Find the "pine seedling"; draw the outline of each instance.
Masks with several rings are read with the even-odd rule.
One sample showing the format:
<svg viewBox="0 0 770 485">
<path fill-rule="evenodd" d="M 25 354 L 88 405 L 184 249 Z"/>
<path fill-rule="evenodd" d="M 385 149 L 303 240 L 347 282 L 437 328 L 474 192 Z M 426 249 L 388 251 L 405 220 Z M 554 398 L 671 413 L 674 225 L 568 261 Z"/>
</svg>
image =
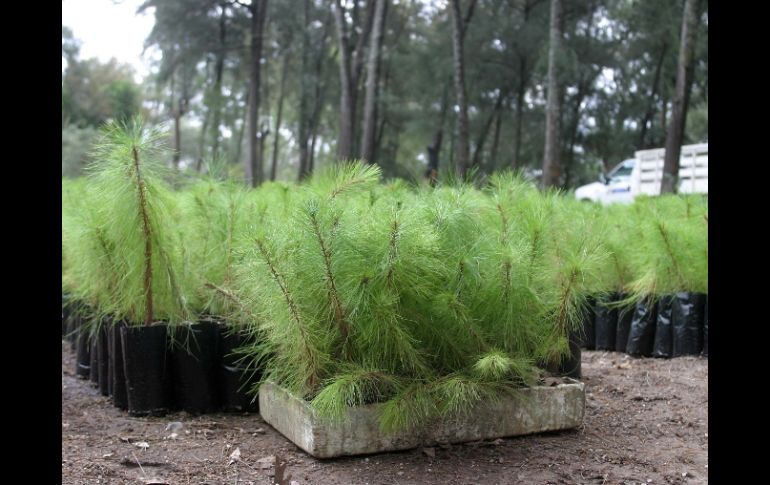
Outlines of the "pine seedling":
<svg viewBox="0 0 770 485">
<path fill-rule="evenodd" d="M 264 378 L 276 381 L 298 394 L 306 397 L 314 395 L 322 381 L 329 376 L 330 371 L 333 336 L 328 327 L 319 324 L 316 311 L 302 297 L 302 287 L 297 284 L 297 272 L 291 263 L 296 253 L 288 242 L 292 240 L 293 231 L 273 232 L 266 226 L 260 226 L 251 231 L 252 247 L 246 250 L 236 267 L 234 287 L 237 292 L 238 301 L 242 302 L 249 314 L 260 316 L 251 326 L 257 327 L 252 331 L 261 337 L 247 351 L 247 356 L 255 362 L 266 363 Z"/>
<path fill-rule="evenodd" d="M 326 381 L 322 389 L 311 402 L 320 416 L 333 422 L 338 422 L 344 418 L 349 407 L 358 406 L 379 402 L 388 401 L 402 385 L 397 378 L 383 371 L 364 369 L 350 364 L 341 368 L 334 376 Z"/>
<path fill-rule="evenodd" d="M 547 308 L 542 326 L 543 330 L 541 334 L 543 345 L 539 352 L 539 357 L 552 365 L 557 364 L 569 355 L 569 334 L 581 330 L 583 310 L 588 298 L 601 279 L 600 274 L 608 255 L 602 245 L 601 234 L 594 230 L 592 220 L 585 215 L 583 205 L 573 199 L 567 199 L 554 192 L 545 196 L 551 198 L 552 214 L 551 234 L 552 244 L 547 259 L 537 272 L 545 277 L 544 284 L 540 292 Z"/>
<path fill-rule="evenodd" d="M 115 264 L 119 258 L 119 248 L 106 232 L 106 219 L 100 205 L 100 201 L 94 188 L 83 181 L 68 189 L 67 198 L 63 206 L 62 233 L 63 246 L 69 263 L 68 276 L 72 292 L 76 298 L 88 305 L 89 313 L 84 320 L 84 327 L 91 333 L 97 331 L 104 316 L 112 315 L 117 292 L 121 281 L 121 274 L 115 271 Z"/>
<path fill-rule="evenodd" d="M 383 403 L 380 409 L 379 422 L 381 431 L 387 433 L 415 429 L 439 415 L 439 409 L 433 393 L 433 386 L 428 383 L 415 381 L 401 389 L 392 399 Z"/>
<path fill-rule="evenodd" d="M 502 382 L 506 381 L 512 382 L 518 385 L 527 386 L 533 385 L 536 381 L 536 374 L 533 361 L 531 359 L 524 357 L 515 358 L 498 349 L 494 349 L 482 355 L 481 355 L 473 366 L 473 374 L 484 381 L 495 382 L 495 381 Z"/>
<path fill-rule="evenodd" d="M 643 235 L 638 251 L 634 256 L 633 260 L 638 276 L 629 286 L 634 300 L 681 291 L 706 292 L 708 287 L 708 240 L 707 227 L 690 199 L 679 196 L 665 196 L 653 199 L 642 199 L 635 203 L 635 213 Z"/>
<path fill-rule="evenodd" d="M 229 288 L 231 284 L 234 260 L 236 253 L 236 246 L 242 241 L 247 222 L 245 218 L 246 212 L 247 192 L 240 186 L 230 182 L 216 180 L 212 178 L 205 178 L 180 194 L 180 202 L 184 223 L 183 228 L 186 253 L 185 272 L 185 285 L 190 301 L 190 306 L 196 313 L 222 316 L 229 316 L 232 312 L 233 299 L 213 288 Z"/>
<path fill-rule="evenodd" d="M 118 317 L 134 323 L 142 322 L 147 326 L 159 319 L 178 321 L 187 316 L 185 297 L 180 290 L 177 271 L 180 266 L 180 243 L 176 228 L 173 224 L 173 199 L 163 180 L 163 166 L 159 156 L 164 152 L 160 142 L 163 136 L 161 130 L 145 127 L 140 119 L 136 118 L 126 124 L 110 123 L 104 128 L 102 141 L 95 149 L 95 161 L 89 168 L 91 181 L 104 218 L 104 234 L 118 249 L 113 265 L 113 273 L 121 275 L 110 310 Z"/>
</svg>

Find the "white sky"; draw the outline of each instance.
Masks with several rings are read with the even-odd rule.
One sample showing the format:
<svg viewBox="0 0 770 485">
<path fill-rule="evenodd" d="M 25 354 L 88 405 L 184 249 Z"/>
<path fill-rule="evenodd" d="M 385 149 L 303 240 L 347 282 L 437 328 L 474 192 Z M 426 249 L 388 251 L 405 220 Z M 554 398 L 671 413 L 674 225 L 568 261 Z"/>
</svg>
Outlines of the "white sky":
<svg viewBox="0 0 770 485">
<path fill-rule="evenodd" d="M 149 34 L 154 24 L 154 9 L 150 9 L 141 15 L 135 15 L 143 0 L 62 0 L 62 25 L 71 28 L 75 38 L 81 42 L 80 59 L 95 57 L 105 62 L 114 57 L 119 61 L 133 66 L 139 78 L 143 77 L 149 73 L 148 62 L 152 53 L 148 51 L 142 59 L 143 42 Z"/>
</svg>

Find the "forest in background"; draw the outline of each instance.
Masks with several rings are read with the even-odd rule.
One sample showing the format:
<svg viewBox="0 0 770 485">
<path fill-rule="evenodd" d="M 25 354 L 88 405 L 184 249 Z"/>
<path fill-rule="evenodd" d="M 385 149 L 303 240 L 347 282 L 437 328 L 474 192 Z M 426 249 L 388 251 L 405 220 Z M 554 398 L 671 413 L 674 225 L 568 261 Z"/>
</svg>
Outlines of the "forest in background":
<svg viewBox="0 0 770 485">
<path fill-rule="evenodd" d="M 358 158 L 380 165 L 383 175 L 421 181 L 432 167 L 442 176 L 516 169 L 535 176 L 541 173 L 546 159 L 557 165 L 549 184 L 569 189 L 591 181 L 640 149 L 664 146 L 676 106 L 684 106 L 686 115 L 681 144 L 708 142 L 708 8 L 706 0 L 251 0 L 147 0 L 139 10 L 154 9 L 155 25 L 144 46 L 160 53 L 150 75 L 138 83 L 129 65 L 81 58 L 77 33 L 62 25 L 62 176 L 78 176 L 89 161 L 89 148 L 103 122 L 141 114 L 155 124 L 166 124 L 173 153 L 167 162 L 182 171 L 203 172 L 214 163 L 227 168 L 229 175 L 257 185 L 266 180 L 297 180 L 336 160 Z M 677 90 L 684 11 L 691 15 L 688 84 Z"/>
</svg>

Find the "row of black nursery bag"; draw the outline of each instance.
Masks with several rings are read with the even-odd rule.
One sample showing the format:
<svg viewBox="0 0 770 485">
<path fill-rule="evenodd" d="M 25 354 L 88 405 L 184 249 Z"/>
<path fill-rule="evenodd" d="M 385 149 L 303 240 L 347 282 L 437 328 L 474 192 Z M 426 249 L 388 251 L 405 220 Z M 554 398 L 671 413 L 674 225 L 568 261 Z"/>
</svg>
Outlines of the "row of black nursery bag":
<svg viewBox="0 0 770 485">
<path fill-rule="evenodd" d="M 63 305 L 62 335 L 66 337 L 76 355 L 76 376 L 90 380 L 103 396 L 111 396 L 114 405 L 134 416 L 154 415 L 159 416 L 171 411 L 183 410 L 195 414 L 223 411 L 230 412 L 256 412 L 259 404 L 246 392 L 260 377 L 258 373 L 241 366 L 235 350 L 247 343 L 247 337 L 211 319 L 172 328 L 162 323 L 145 326 L 129 326 L 106 317 L 93 336 L 81 330 L 85 309 L 76 305 Z"/>
<path fill-rule="evenodd" d="M 582 346 L 589 350 L 604 350 L 624 352 L 633 356 L 666 358 L 693 355 L 708 356 L 708 295 L 700 293 L 680 292 L 679 293 L 638 301 L 634 307 L 617 306 L 625 295 L 615 294 L 611 299 L 603 301 L 593 300 L 587 309 L 584 319 Z"/>
<path fill-rule="evenodd" d="M 94 336 L 81 330 L 82 320 L 87 310 L 75 304 L 64 304 L 62 312 L 62 336 L 66 337 L 76 355 L 76 375 L 93 383 L 105 397 L 110 395 L 115 406 L 136 416 L 159 415 L 179 409 L 198 414 L 220 411 L 241 412 L 256 412 L 259 404 L 246 392 L 261 375 L 241 366 L 235 350 L 246 344 L 246 337 L 228 330 L 226 326 L 212 321 L 202 321 L 196 324 L 179 326 L 170 336 L 167 326 L 162 324 L 137 327 L 105 318 Z M 569 339 L 570 357 L 555 364 L 541 363 L 551 373 L 577 379 L 581 379 L 581 336 L 574 332 Z"/>
</svg>

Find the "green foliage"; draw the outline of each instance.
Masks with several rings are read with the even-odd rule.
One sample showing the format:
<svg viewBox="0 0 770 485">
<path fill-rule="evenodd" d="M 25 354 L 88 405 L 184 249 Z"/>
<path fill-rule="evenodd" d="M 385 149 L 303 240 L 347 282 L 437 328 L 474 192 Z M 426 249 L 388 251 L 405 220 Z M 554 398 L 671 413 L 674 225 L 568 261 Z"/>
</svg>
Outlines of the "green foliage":
<svg viewBox="0 0 770 485">
<path fill-rule="evenodd" d="M 62 127 L 62 177 L 75 177 L 81 174 L 84 168 L 90 163 L 89 152 L 91 146 L 98 138 L 98 129 L 88 126 L 81 129 L 75 125 L 69 124 Z"/>
<path fill-rule="evenodd" d="M 495 393 L 534 383 L 536 362 L 566 355 L 568 331 L 577 326 L 577 315 L 602 257 L 599 244 L 568 224 L 555 216 L 562 207 L 579 208 L 555 193 L 544 197 L 528 183 L 511 176 L 495 178 L 488 194 L 461 183 L 454 187 L 412 190 L 402 184 L 376 185 L 378 169 L 350 163 L 318 174 L 290 198 L 289 224 L 284 216 L 268 212 L 251 231 L 252 246 L 237 261 L 232 290 L 258 320 L 260 341 L 248 351 L 252 358 L 267 361 L 266 377 L 313 401 L 323 415 L 340 418 L 346 405 L 385 401 L 381 423 L 385 429 L 451 414 Z"/>
<path fill-rule="evenodd" d="M 634 212 L 640 238 L 636 242 L 639 249 L 633 253 L 633 264 L 638 277 L 628 285 L 635 297 L 655 296 L 680 291 L 708 292 L 708 239 L 707 200 L 701 195 L 681 196 L 668 195 L 656 198 L 641 199 L 635 204 Z"/>
<path fill-rule="evenodd" d="M 492 350 L 481 356 L 474 365 L 473 370 L 476 375 L 482 379 L 489 381 L 501 381 L 512 378 L 526 385 L 531 385 L 535 382 L 533 370 L 533 362 L 524 358 L 514 358 L 499 350 Z"/>
<path fill-rule="evenodd" d="M 62 117 L 63 125 L 72 124 L 82 128 L 88 126 L 95 128 L 110 120 L 125 122 L 140 113 L 141 107 L 140 89 L 133 79 L 133 71 L 129 66 L 119 64 L 114 59 L 106 63 L 102 63 L 96 59 L 78 60 L 73 58 L 68 60 L 68 65 L 62 80 Z"/>
<path fill-rule="evenodd" d="M 691 108 L 688 114 L 687 121 L 686 132 L 687 140 L 692 143 L 699 143 L 708 142 L 708 101 L 704 100 Z"/>
<path fill-rule="evenodd" d="M 133 117 L 140 114 L 142 107 L 141 87 L 134 81 L 134 72 L 130 66 L 119 63 L 113 59 L 105 63 L 94 58 L 82 60 L 78 58 L 80 49 L 80 45 L 69 28 L 62 26 L 62 57 L 67 66 L 62 75 L 62 176 L 74 177 L 82 174 L 85 166 L 91 162 L 88 151 L 97 138 L 97 133 L 102 124 L 109 121 L 127 122 Z"/>
<path fill-rule="evenodd" d="M 181 237 L 184 242 L 184 269 L 182 276 L 190 310 L 197 314 L 205 314 L 224 316 L 230 315 L 233 305 L 239 304 L 229 293 L 221 291 L 230 284 L 237 247 L 247 226 L 247 192 L 243 187 L 230 182 L 209 178 L 193 183 L 178 195 L 180 217 L 185 221 L 181 228 Z"/>
<path fill-rule="evenodd" d="M 579 328 L 587 297 L 630 291 L 632 299 L 676 291 L 708 291 L 707 200 L 699 196 L 642 198 L 632 205 L 604 207 L 582 203 L 557 191 L 541 192 L 529 182 L 507 172 L 493 176 L 482 190 L 461 181 L 433 188 L 397 182 L 379 183 L 379 167 L 352 163 L 326 168 L 302 184 L 267 183 L 252 191 L 212 176 L 193 181 L 173 192 L 164 183 L 157 134 L 135 122 L 125 127 L 111 125 L 98 152 L 90 180 L 63 181 L 62 287 L 104 314 L 115 314 L 139 322 L 147 310 L 144 287 L 146 241 L 152 246 L 154 312 L 171 321 L 209 313 L 251 333 L 253 343 L 240 350 L 245 363 L 254 368 L 264 366 L 264 377 L 309 400 L 320 415 L 332 420 L 344 419 L 348 407 L 377 403 L 383 430 L 403 429 L 469 412 L 476 403 L 498 398 L 537 383 L 542 369 L 568 356 L 568 335 Z M 149 232 L 144 229 L 143 202 L 147 205 Z"/>
<path fill-rule="evenodd" d="M 564 1 L 563 47 L 558 58 L 563 99 L 561 142 L 565 189 L 594 181 L 601 169 L 608 170 L 640 149 L 663 146 L 671 115 L 682 15 L 681 3 L 664 0 L 637 2 L 611 0 L 585 1 Z M 226 153 L 231 166 L 241 166 L 245 154 L 241 135 L 248 92 L 249 51 L 241 45 L 249 29 L 249 11 L 236 3 L 195 0 L 146 0 L 140 9 L 154 14 L 155 24 L 145 43 L 163 52 L 156 71 L 149 80 L 161 116 L 168 119 L 181 107 L 183 126 L 186 119 L 205 120 L 182 133 L 183 159 L 207 158 L 215 152 Z M 470 113 L 470 147 L 482 176 L 514 165 L 527 171 L 540 166 L 543 160 L 545 104 L 550 3 L 536 0 L 516 1 L 479 0 L 462 39 L 467 56 L 464 63 L 466 90 Z M 442 132 L 443 142 L 439 148 L 439 177 L 454 170 L 456 155 L 452 46 L 447 37 L 451 29 L 450 9 L 433 2 L 391 2 L 387 10 L 377 108 L 377 146 L 374 157 L 386 178 L 424 179 L 427 146 Z M 339 49 L 332 12 L 328 3 L 287 0 L 270 4 L 271 19 L 264 32 L 260 117 L 269 127 L 263 159 L 269 169 L 276 135 L 279 139 L 277 176 L 283 180 L 296 180 L 300 151 L 313 145 L 314 168 L 333 164 L 338 125 Z M 707 140 L 707 115 L 708 59 L 708 13 L 706 4 L 698 28 L 687 136 L 694 142 Z M 349 26 L 352 44 L 365 30 L 367 8 L 362 1 L 342 3 L 350 11 Z M 220 127 L 211 126 L 217 122 L 231 134 L 215 143 Z M 282 107 L 281 130 L 276 126 L 279 103 Z M 357 99 L 363 100 L 363 87 L 360 83 Z"/>
<path fill-rule="evenodd" d="M 333 421 L 338 421 L 345 417 L 348 407 L 364 405 L 388 400 L 399 386 L 399 381 L 392 376 L 380 371 L 357 368 L 351 366 L 349 370 L 342 370 L 333 377 L 325 382 L 323 388 L 311 402 L 320 415 Z"/>
<path fill-rule="evenodd" d="M 187 305 L 179 285 L 178 271 L 181 266 L 182 248 L 175 219 L 175 199 L 163 179 L 164 166 L 159 160 L 163 152 L 161 143 L 162 133 L 156 129 L 147 129 L 139 118 L 124 124 L 114 122 L 106 125 L 101 143 L 95 149 L 94 162 L 89 168 L 89 175 L 94 194 L 94 204 L 104 221 L 101 227 L 105 239 L 117 249 L 107 269 L 118 279 L 111 300 L 103 306 L 104 311 L 135 324 L 143 321 L 147 325 L 156 320 L 178 321 L 187 315 Z"/>
</svg>

